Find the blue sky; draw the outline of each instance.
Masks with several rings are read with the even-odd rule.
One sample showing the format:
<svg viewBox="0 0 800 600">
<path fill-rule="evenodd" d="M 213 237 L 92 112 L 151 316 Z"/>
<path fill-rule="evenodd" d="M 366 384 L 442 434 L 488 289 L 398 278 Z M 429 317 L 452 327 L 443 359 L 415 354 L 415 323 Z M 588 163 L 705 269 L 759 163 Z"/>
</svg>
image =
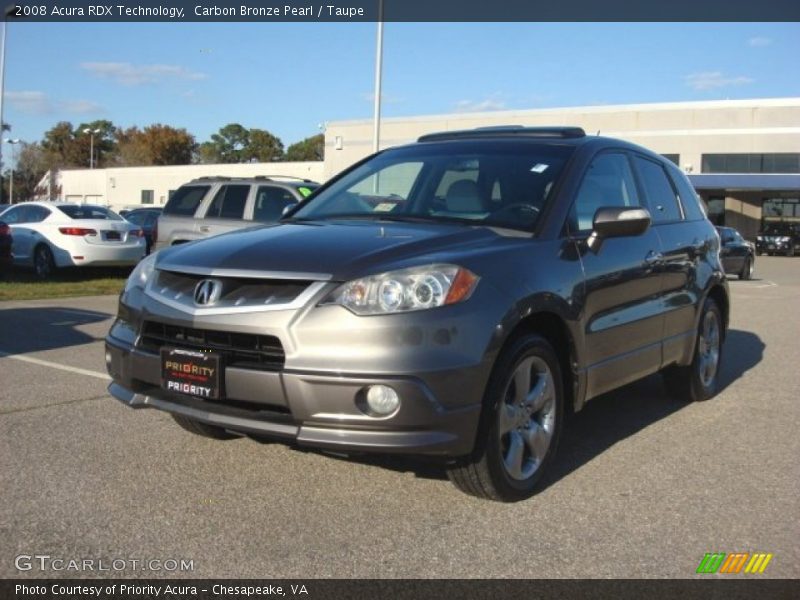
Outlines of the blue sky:
<svg viewBox="0 0 800 600">
<path fill-rule="evenodd" d="M 186 128 L 201 142 L 229 121 L 272 131 L 287 145 L 317 132 L 320 122 L 371 117 L 376 24 L 190 23 L 37 24 L 11 22 L 8 27 L 4 112 L 14 137 L 33 142 L 60 119 L 77 123 L 104 117 L 121 126 L 146 125 L 158 122 Z M 385 24 L 383 116 L 398 116 L 466 111 L 625 103 L 800 96 L 800 25 L 795 23 L 675 24 L 466 23 L 428 24 Z"/>
</svg>

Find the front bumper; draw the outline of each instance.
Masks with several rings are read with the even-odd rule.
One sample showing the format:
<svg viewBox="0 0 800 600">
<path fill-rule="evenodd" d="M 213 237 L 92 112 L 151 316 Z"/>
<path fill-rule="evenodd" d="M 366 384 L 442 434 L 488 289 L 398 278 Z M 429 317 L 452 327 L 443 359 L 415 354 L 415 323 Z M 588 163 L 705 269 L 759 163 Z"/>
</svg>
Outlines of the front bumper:
<svg viewBox="0 0 800 600">
<path fill-rule="evenodd" d="M 132 344 L 109 335 L 106 339 L 107 367 L 113 381 L 109 388 L 111 395 L 132 408 L 156 408 L 240 433 L 282 439 L 291 443 L 343 452 L 365 451 L 447 456 L 462 456 L 472 451 L 480 413 L 481 388 L 476 392 L 476 385 L 483 376 L 482 369 L 429 372 L 420 377 L 381 375 L 356 376 L 304 371 L 259 371 L 227 367 L 225 371 L 226 400 L 214 401 L 173 394 L 160 387 L 161 369 L 159 356 L 141 351 Z M 400 395 L 401 407 L 395 414 L 384 418 L 371 417 L 358 411 L 354 399 L 365 387 L 374 384 L 391 385 Z M 462 403 L 442 402 L 436 394 L 470 399 Z"/>
</svg>

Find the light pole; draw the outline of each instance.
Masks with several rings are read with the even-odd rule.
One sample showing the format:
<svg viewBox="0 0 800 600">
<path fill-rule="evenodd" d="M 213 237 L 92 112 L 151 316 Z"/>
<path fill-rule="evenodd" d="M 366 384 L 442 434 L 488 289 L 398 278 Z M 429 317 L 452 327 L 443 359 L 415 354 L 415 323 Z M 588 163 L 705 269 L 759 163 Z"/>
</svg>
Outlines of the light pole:
<svg viewBox="0 0 800 600">
<path fill-rule="evenodd" d="M 4 89 L 5 57 L 7 26 L 5 17 L 0 24 L 0 31 L 2 34 L 2 39 L 0 42 L 0 135 L 2 135 L 4 122 L 4 113 L 3 109 Z M 0 144 L 0 171 L 2 168 L 2 144 Z M 0 184 L 0 201 L 2 201 L 2 187 Z"/>
<path fill-rule="evenodd" d="M 379 148 L 380 136 L 381 89 L 382 77 L 383 36 L 383 0 L 378 0 L 377 47 L 376 54 L 375 77 L 374 104 L 373 143 L 373 152 L 377 152 Z"/>
<path fill-rule="evenodd" d="M 90 169 L 94 169 L 94 146 L 93 148 L 94 135 L 100 133 L 101 129 L 92 129 L 87 127 L 83 129 L 83 133 L 90 135 Z"/>
<path fill-rule="evenodd" d="M 13 189 L 14 181 L 15 157 L 15 145 L 20 143 L 20 139 L 5 138 L 4 141 L 12 146 L 11 155 L 10 181 L 9 194 L 9 198 L 10 204 L 14 204 L 14 193 Z"/>
</svg>

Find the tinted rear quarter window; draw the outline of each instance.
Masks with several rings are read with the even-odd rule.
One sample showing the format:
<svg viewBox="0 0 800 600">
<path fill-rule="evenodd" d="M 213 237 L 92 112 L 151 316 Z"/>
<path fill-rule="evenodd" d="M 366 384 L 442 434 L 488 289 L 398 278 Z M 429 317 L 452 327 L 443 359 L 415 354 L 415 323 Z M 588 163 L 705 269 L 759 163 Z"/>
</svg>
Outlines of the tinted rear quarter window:
<svg viewBox="0 0 800 600">
<path fill-rule="evenodd" d="M 654 222 L 668 222 L 680 220 L 681 215 L 676 194 L 662 166 L 657 162 L 635 155 L 634 160 L 637 168 L 647 201 Z"/>
<path fill-rule="evenodd" d="M 164 207 L 163 214 L 178 216 L 193 216 L 211 186 L 203 185 L 197 186 L 185 186 L 178 189 L 172 196 Z"/>
</svg>

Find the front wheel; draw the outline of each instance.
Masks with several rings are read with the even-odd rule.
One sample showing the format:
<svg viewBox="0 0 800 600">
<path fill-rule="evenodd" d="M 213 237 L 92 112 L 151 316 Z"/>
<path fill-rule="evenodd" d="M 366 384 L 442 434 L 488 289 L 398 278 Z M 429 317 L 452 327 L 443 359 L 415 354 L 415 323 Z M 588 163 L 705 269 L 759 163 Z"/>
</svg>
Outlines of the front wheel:
<svg viewBox="0 0 800 600">
<path fill-rule="evenodd" d="M 705 302 L 700 319 L 699 328 L 692 363 L 688 366 L 672 366 L 662 371 L 662 375 L 665 387 L 669 395 L 675 398 L 687 401 L 701 401 L 713 397 L 717 391 L 719 370 L 724 332 L 722 316 L 716 302 L 709 297 Z"/>
<path fill-rule="evenodd" d="M 787 249 L 786 254 L 787 257 L 793 257 L 795 254 L 795 249 L 794 245 L 790 245 Z"/>
<path fill-rule="evenodd" d="M 448 467 L 448 477 L 461 491 L 486 499 L 509 502 L 530 497 L 555 454 L 562 426 L 563 414 L 563 389 L 559 362 L 553 349 L 547 340 L 537 335 L 528 335 L 519 338 L 501 354 L 490 379 L 484 400 L 484 412 L 473 454 Z"/>
</svg>

